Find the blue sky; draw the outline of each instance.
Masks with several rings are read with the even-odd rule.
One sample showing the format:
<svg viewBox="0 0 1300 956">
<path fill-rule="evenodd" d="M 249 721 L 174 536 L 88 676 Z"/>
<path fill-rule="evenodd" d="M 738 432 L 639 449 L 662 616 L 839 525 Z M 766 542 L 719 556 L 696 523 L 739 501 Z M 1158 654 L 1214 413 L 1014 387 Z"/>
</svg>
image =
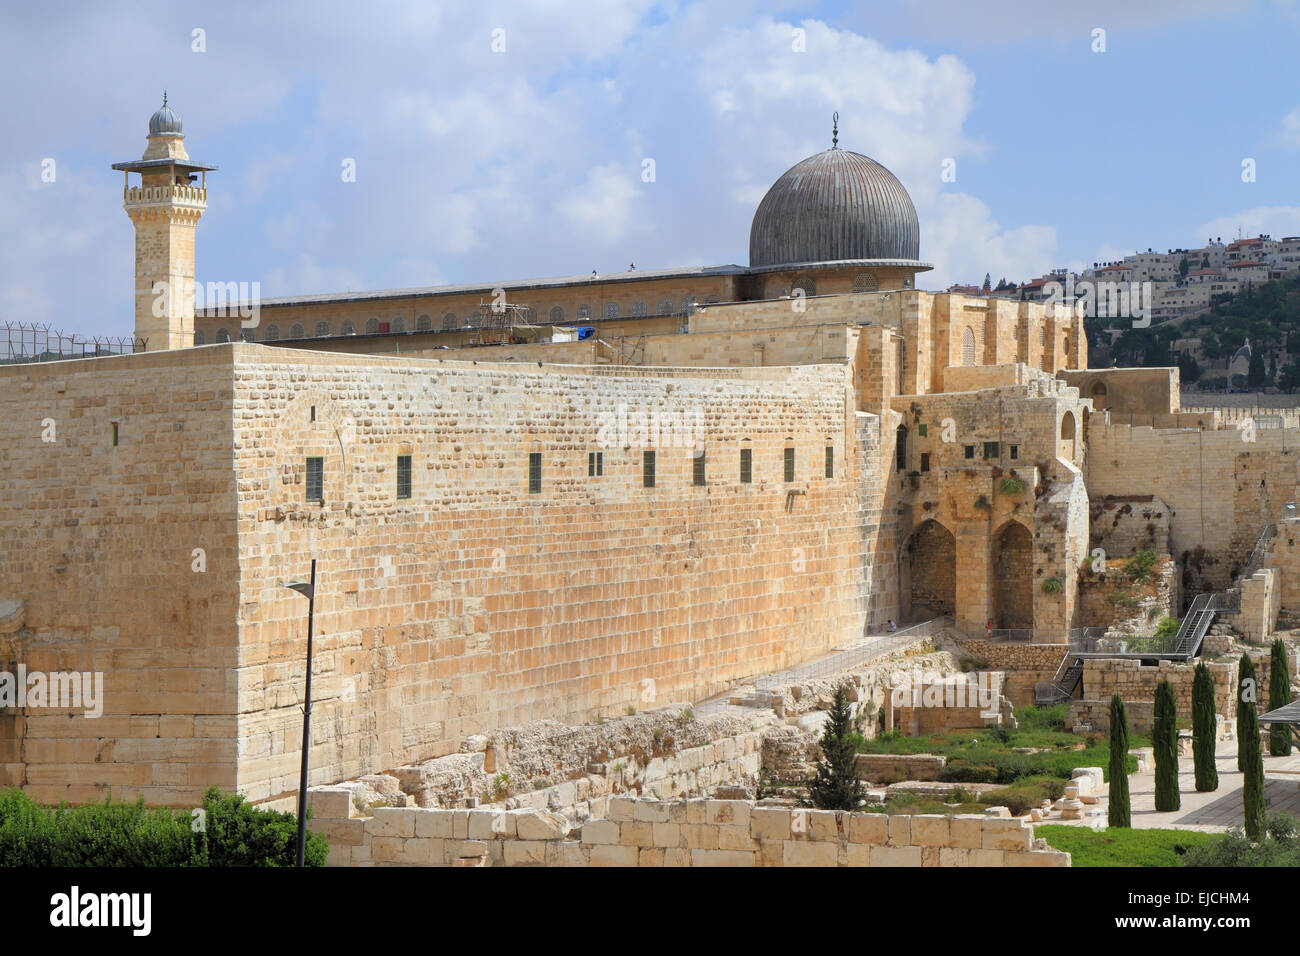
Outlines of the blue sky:
<svg viewBox="0 0 1300 956">
<path fill-rule="evenodd" d="M 267 296 L 556 275 L 747 261 L 749 221 L 766 187 L 794 162 L 829 145 L 831 112 L 840 111 L 840 145 L 879 159 L 900 177 L 918 206 L 925 289 L 1004 275 L 1020 281 L 1048 269 L 1245 233 L 1300 234 L 1300 86 L 1291 81 L 1300 17 L 1294 0 L 1096 0 L 1088 4 L 942 1 L 771 5 L 747 2 L 489 3 L 196 4 L 182 11 L 91 3 L 0 11 L 0 75 L 6 90 L 6 135 L 0 145 L 0 320 L 40 321 L 85 334 L 126 333 L 131 326 L 133 239 L 111 162 L 137 158 L 164 86 L 183 120 L 191 157 L 218 165 L 198 235 L 198 280 L 259 283 Z M 1245 157 L 1256 160 L 1256 182 L 1241 181 Z M 940 181 L 943 160 L 955 160 L 956 182 Z M 1105 29 L 1105 53 L 1091 50 L 1095 28 Z M 356 160 L 356 182 L 339 175 L 347 159 Z M 55 160 L 55 182 L 41 181 L 46 159 Z M 504 30 L 504 52 L 491 49 L 497 29 Z M 654 182 L 641 178 L 647 158 L 654 161 Z M 195 29 L 203 30 L 204 52 L 193 51 Z"/>
</svg>

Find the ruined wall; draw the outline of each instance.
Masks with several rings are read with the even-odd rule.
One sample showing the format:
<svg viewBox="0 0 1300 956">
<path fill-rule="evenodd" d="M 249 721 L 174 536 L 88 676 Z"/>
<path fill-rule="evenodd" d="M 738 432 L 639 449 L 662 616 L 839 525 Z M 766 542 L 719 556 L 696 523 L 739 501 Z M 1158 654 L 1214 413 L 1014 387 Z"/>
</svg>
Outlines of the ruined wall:
<svg viewBox="0 0 1300 956">
<path fill-rule="evenodd" d="M 1109 496 L 1099 498 L 1094 495 L 1090 502 L 1090 549 L 1099 548 L 1103 549 L 1109 562 L 1126 558 L 1141 550 L 1153 550 L 1160 554 L 1168 554 L 1170 529 L 1172 517 L 1170 508 L 1163 500 L 1151 495 Z"/>
<path fill-rule="evenodd" d="M 578 721 L 659 702 L 699 699 L 740 678 L 787 667 L 860 635 L 872 610 L 862 556 L 877 532 L 860 507 L 875 482 L 869 416 L 847 419 L 843 370 L 822 365 L 790 370 L 664 371 L 645 369 L 550 369 L 318 356 L 237 345 L 236 439 L 242 566 L 240 713 L 244 750 L 239 785 L 254 798 L 273 798 L 296 787 L 302 603 L 278 583 L 319 559 L 317 715 L 313 782 L 329 782 L 449 753 L 469 734 L 543 718 Z M 632 411 L 703 412 L 707 482 L 693 485 L 691 447 L 657 447 L 656 486 L 643 488 L 643 450 L 619 439 L 602 446 L 599 425 L 622 404 Z M 324 458 L 324 504 L 304 502 L 303 461 L 310 454 Z M 399 453 L 413 456 L 412 499 L 396 501 L 394 467 Z M 742 443 L 753 450 L 753 483 L 740 484 L 737 464 Z M 541 454 L 541 493 L 529 493 L 529 453 Z M 786 445 L 795 449 L 795 482 L 783 481 Z M 824 477 L 824 448 L 834 447 L 835 477 Z M 589 454 L 603 453 L 603 475 L 589 476 Z"/>
<path fill-rule="evenodd" d="M 1082 700 L 1108 702 L 1116 692 L 1125 703 L 1154 701 L 1156 685 L 1163 680 L 1169 680 L 1176 698 L 1178 717 L 1191 719 L 1192 689 L 1195 665 L 1161 660 L 1157 666 L 1142 666 L 1141 662 L 1133 659 L 1098 658 L 1085 660 L 1082 687 Z M 1234 717 L 1233 695 L 1237 674 L 1237 663 L 1207 662 L 1215 685 L 1215 712 Z"/>
<path fill-rule="evenodd" d="M 1279 428 L 1196 430 L 1106 425 L 1095 417 L 1089 422 L 1088 488 L 1093 498 L 1109 495 L 1155 494 L 1170 508 L 1170 550 L 1185 563 L 1184 591 L 1188 593 L 1227 587 L 1244 564 L 1264 526 L 1278 521 L 1285 504 L 1295 500 L 1300 477 L 1297 467 L 1300 432 Z"/>
<path fill-rule="evenodd" d="M 609 801 L 609 819 L 592 820 L 571 834 L 563 818 L 541 811 L 443 810 L 381 807 L 369 818 L 352 818 L 349 791 L 325 788 L 311 792 L 312 829 L 331 840 L 329 866 L 415 865 L 420 866 L 474 866 L 775 867 L 1070 866 L 1070 854 L 1035 845 L 1032 827 L 1022 819 L 969 815 L 894 815 L 757 806 L 752 801 L 695 799 L 667 802 L 614 798 Z"/>
<path fill-rule="evenodd" d="M 1003 694 L 1017 707 L 1034 705 L 1034 683 L 1052 680 L 1068 648 L 1066 643 L 1051 644 L 985 641 L 962 637 L 959 646 L 975 662 L 978 668 L 999 671 L 1004 675 Z"/>
<path fill-rule="evenodd" d="M 1109 407 L 1113 415 L 1143 415 L 1177 413 L 1180 407 L 1179 372 L 1178 368 L 1136 368 L 1092 369 L 1061 370 L 1059 377 L 1079 390 L 1082 397 L 1092 399 L 1094 411 L 1101 412 Z"/>
<path fill-rule="evenodd" d="M 190 805 L 209 784 L 233 789 L 236 781 L 237 606 L 239 573 L 232 418 L 233 374 L 229 348 L 163 352 L 0 368 L 0 570 L 0 601 L 21 602 L 21 609 L 0 631 L 0 671 L 76 671 L 102 674 L 102 717 L 88 718 L 83 707 L 31 706 L 0 710 L 0 786 L 21 786 L 42 804 L 98 802 L 110 791 L 115 799 Z"/>
</svg>

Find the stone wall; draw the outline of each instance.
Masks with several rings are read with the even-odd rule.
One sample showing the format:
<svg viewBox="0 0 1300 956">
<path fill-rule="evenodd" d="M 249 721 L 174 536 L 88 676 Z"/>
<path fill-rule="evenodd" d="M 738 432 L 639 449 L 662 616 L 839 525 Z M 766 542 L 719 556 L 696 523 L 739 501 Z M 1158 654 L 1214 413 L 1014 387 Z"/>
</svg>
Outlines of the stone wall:
<svg viewBox="0 0 1300 956">
<path fill-rule="evenodd" d="M 1152 550 L 1163 555 L 1169 553 L 1169 540 L 1171 516 L 1169 505 L 1152 495 L 1112 496 L 1093 498 L 1090 503 L 1090 548 L 1103 548 L 1109 563 L 1143 550 Z"/>
<path fill-rule="evenodd" d="M 1167 678 L 1172 685 L 1177 703 L 1177 713 L 1180 718 L 1192 718 L 1192 688 L 1195 665 L 1161 660 L 1157 666 L 1144 666 L 1136 659 L 1098 658 L 1085 660 L 1082 685 L 1082 700 L 1108 702 L 1117 692 L 1127 707 L 1132 702 L 1153 702 L 1157 683 Z M 1237 673 L 1237 663 L 1206 662 L 1215 685 L 1215 712 L 1226 715 L 1234 715 L 1233 696 Z"/>
<path fill-rule="evenodd" d="M 965 654 L 978 663 L 979 667 L 1003 672 L 1004 678 L 1002 693 L 1017 707 L 1034 705 L 1034 687 L 1037 682 L 1050 680 L 1055 674 L 1068 648 L 1067 643 L 1051 644 L 986 641 L 963 637 L 958 642 Z"/>
<path fill-rule="evenodd" d="M 543 811 L 441 810 L 410 808 L 377 808 L 369 818 L 353 818 L 349 791 L 319 787 L 311 792 L 312 829 L 331 840 L 329 863 L 336 866 L 414 865 L 597 866 L 807 867 L 1070 866 L 1070 855 L 1035 844 L 1032 827 L 1022 819 L 972 815 L 893 815 L 810 810 L 756 805 L 753 801 L 700 799 L 666 802 L 611 798 L 608 818 L 588 822 L 572 833 L 563 817 Z"/>
</svg>

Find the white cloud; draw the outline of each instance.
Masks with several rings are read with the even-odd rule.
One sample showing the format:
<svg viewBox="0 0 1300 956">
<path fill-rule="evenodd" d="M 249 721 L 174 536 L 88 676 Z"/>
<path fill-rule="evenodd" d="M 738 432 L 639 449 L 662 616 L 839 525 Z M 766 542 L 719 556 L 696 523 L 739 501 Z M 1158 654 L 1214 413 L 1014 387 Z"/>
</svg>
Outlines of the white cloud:
<svg viewBox="0 0 1300 956">
<path fill-rule="evenodd" d="M 1294 146 L 1300 146 L 1300 107 L 1296 107 L 1285 115 L 1282 122 L 1282 136 L 1285 143 Z"/>
<path fill-rule="evenodd" d="M 926 289 L 941 290 L 956 282 L 981 283 L 985 273 L 991 274 L 994 282 L 1003 277 L 1015 282 L 1041 275 L 1053 266 L 1057 245 L 1056 229 L 1048 226 L 1032 225 L 1003 229 L 993 217 L 987 205 L 972 196 L 953 194 L 943 196 L 933 205 L 923 237 L 925 256 L 935 263 L 935 270 L 917 277 L 919 286 Z"/>
<path fill-rule="evenodd" d="M 633 222 L 638 202 L 642 195 L 639 166 L 632 168 L 612 163 L 591 168 L 584 185 L 569 191 L 557 201 L 557 209 L 578 228 L 590 231 L 607 242 L 614 242 L 624 238 Z"/>
<path fill-rule="evenodd" d="M 1237 237 L 1239 230 L 1246 238 L 1262 234 L 1269 234 L 1276 238 L 1300 235 L 1300 206 L 1272 206 L 1251 208 L 1231 215 L 1218 217 L 1201 225 L 1195 232 L 1198 244 L 1203 241 L 1202 237 L 1223 237 L 1225 242 Z"/>
</svg>

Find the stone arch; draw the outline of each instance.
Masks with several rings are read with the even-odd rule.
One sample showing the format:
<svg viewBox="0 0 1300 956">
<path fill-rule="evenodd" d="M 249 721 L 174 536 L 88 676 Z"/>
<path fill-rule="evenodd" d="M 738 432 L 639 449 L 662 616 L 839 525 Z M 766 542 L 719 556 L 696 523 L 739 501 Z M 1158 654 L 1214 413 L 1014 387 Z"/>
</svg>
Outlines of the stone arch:
<svg viewBox="0 0 1300 956">
<path fill-rule="evenodd" d="M 421 314 L 417 320 L 417 331 L 432 331 L 432 320 L 430 315 L 426 314 Z"/>
<path fill-rule="evenodd" d="M 305 337 L 305 331 L 303 325 L 300 323 L 296 323 L 291 326 L 290 333 L 290 338 L 295 339 L 300 339 Z"/>
<path fill-rule="evenodd" d="M 552 323 L 559 324 L 565 322 L 565 312 L 562 306 L 556 305 L 551 308 L 549 314 L 549 321 Z"/>
<path fill-rule="evenodd" d="M 1019 521 L 1009 519 L 992 538 L 990 603 L 991 615 L 995 628 L 1033 629 L 1033 536 L 1029 529 Z"/>
<path fill-rule="evenodd" d="M 1058 447 L 1058 456 L 1072 462 L 1076 459 L 1077 439 L 1077 424 L 1073 411 L 1067 410 L 1061 418 Z"/>
<path fill-rule="evenodd" d="M 972 366 L 976 364 L 975 358 L 975 338 L 973 330 L 969 326 L 963 329 L 962 340 L 962 366 Z"/>
<path fill-rule="evenodd" d="M 899 563 L 900 583 L 900 613 L 906 621 L 944 615 L 955 615 L 956 589 L 956 538 L 950 530 L 934 519 L 929 519 L 919 526 L 909 537 L 902 550 Z"/>
<path fill-rule="evenodd" d="M 278 414 L 271 446 L 277 453 L 267 462 L 264 487 L 268 490 L 268 505 L 293 511 L 304 507 L 305 463 L 308 456 L 324 457 L 324 499 L 327 505 L 350 501 L 357 480 L 353 473 L 353 450 L 356 434 L 355 422 L 346 409 L 315 388 L 298 393 Z"/>
<path fill-rule="evenodd" d="M 356 335 L 356 330 L 355 323 L 351 320 L 345 320 L 340 328 L 341 334 L 346 335 Z"/>
<path fill-rule="evenodd" d="M 379 332 L 379 319 L 376 317 L 370 317 L 365 324 L 365 330 L 367 334 L 375 334 Z"/>
<path fill-rule="evenodd" d="M 277 341 L 280 337 L 280 331 L 278 325 L 274 324 L 269 324 L 266 329 L 265 336 L 265 341 Z"/>
<path fill-rule="evenodd" d="M 215 339 L 216 343 L 228 343 L 230 340 L 230 335 L 228 329 L 222 328 L 217 331 Z"/>
<path fill-rule="evenodd" d="M 200 345 L 204 345 L 206 340 L 204 332 L 201 330 L 196 330 L 194 333 L 194 345 L 198 346 Z"/>
<path fill-rule="evenodd" d="M 1093 401 L 1095 410 L 1100 411 L 1107 407 L 1108 391 L 1106 384 L 1099 380 L 1094 383 L 1090 390 L 1089 396 Z"/>
</svg>

